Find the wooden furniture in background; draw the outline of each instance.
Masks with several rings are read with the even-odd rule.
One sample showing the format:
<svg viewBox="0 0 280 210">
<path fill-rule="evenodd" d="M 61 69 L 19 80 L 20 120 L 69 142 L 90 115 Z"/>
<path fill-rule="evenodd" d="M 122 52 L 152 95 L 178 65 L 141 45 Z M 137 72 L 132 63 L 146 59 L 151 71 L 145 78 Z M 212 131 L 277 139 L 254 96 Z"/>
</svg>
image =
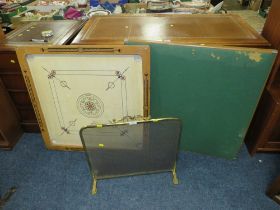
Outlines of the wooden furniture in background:
<svg viewBox="0 0 280 210">
<path fill-rule="evenodd" d="M 0 114 L 1 118 L 0 123 L 0 148 L 8 149 L 12 149 L 12 148 L 16 143 L 19 139 L 23 133 L 23 132 L 20 125 L 19 118 L 16 111 L 12 101 L 11 100 L 9 95 L 5 88 L 1 79 L 0 80 Z"/>
<path fill-rule="evenodd" d="M 3 40 L 5 37 L 4 33 L 1 27 L 0 30 L 0 40 Z"/>
<path fill-rule="evenodd" d="M 248 6 L 249 4 L 249 0 L 239 0 L 238 2 L 243 6 Z"/>
<path fill-rule="evenodd" d="M 272 0 L 262 0 L 259 11 L 259 14 L 264 17 L 267 17 L 268 13 L 269 10 L 271 6 Z"/>
<path fill-rule="evenodd" d="M 258 152 L 280 152 L 280 55 L 278 52 L 278 55 L 273 66 L 272 71 L 254 117 L 247 134 L 246 139 L 247 148 L 252 155 Z M 272 0 L 272 6 L 265 24 L 262 34 L 271 44 L 273 48 L 280 50 L 280 12 L 280 0 Z"/>
<path fill-rule="evenodd" d="M 261 3 L 262 0 L 250 0 L 249 7 L 251 10 L 258 11 L 260 7 Z"/>
<path fill-rule="evenodd" d="M 124 44 L 125 41 L 138 42 L 160 42 L 171 43 L 194 44 L 224 45 L 231 46 L 243 46 L 260 47 L 269 46 L 269 43 L 244 21 L 237 15 L 230 14 L 216 15 L 211 14 L 195 15 L 171 15 L 155 14 L 147 15 L 134 15 L 106 16 L 92 17 L 81 31 L 76 37 L 72 43 L 73 44 Z"/>
<path fill-rule="evenodd" d="M 50 39 L 49 37 L 48 43 L 43 43 L 45 45 L 61 45 L 66 44 L 76 35 L 83 25 L 83 22 L 79 21 L 44 21 L 40 22 L 32 22 L 25 25 L 6 35 L 6 38 L 0 42 L 0 58 L 1 62 L 0 69 L 0 78 L 3 82 L 5 87 L 9 94 L 19 114 L 20 118 L 20 122 L 22 127 L 25 132 L 40 132 L 40 131 L 33 108 L 28 94 L 17 58 L 15 51 L 16 47 L 21 46 L 35 45 L 42 44 L 37 42 L 32 42 L 31 39 L 42 39 L 41 32 L 47 30 L 51 30 L 55 33 Z"/>
<path fill-rule="evenodd" d="M 271 183 L 271 184 L 267 190 L 266 194 L 280 205 L 280 177 L 279 175 L 273 183 Z"/>
</svg>

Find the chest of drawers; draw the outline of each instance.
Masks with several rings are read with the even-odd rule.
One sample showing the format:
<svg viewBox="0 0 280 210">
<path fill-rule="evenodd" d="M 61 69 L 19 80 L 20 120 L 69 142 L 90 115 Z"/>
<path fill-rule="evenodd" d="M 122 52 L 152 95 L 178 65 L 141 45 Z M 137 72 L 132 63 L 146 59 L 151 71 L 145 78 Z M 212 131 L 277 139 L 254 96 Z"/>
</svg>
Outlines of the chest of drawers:
<svg viewBox="0 0 280 210">
<path fill-rule="evenodd" d="M 32 22 L 25 25 L 6 35 L 5 39 L 0 42 L 0 59 L 1 63 L 0 68 L 0 78 L 3 82 L 4 87 L 8 93 L 18 113 L 21 126 L 24 132 L 40 132 L 32 105 L 26 88 L 19 64 L 17 58 L 16 54 L 15 49 L 20 46 L 26 46 L 42 44 L 42 43 L 34 42 L 30 40 L 35 39 L 42 39 L 41 32 L 47 30 L 52 30 L 54 34 L 51 38 L 49 38 L 47 43 L 43 43 L 45 45 L 61 45 L 68 44 L 73 37 L 77 34 L 83 25 L 83 22 L 79 21 L 45 21 L 41 22 Z"/>
</svg>

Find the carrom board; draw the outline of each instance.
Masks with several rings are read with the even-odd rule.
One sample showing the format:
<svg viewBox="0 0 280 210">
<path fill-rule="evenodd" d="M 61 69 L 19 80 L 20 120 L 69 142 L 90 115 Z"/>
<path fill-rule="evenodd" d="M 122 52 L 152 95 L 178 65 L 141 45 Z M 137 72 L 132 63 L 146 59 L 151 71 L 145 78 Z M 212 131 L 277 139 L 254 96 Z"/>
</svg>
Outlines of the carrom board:
<svg viewBox="0 0 280 210">
<path fill-rule="evenodd" d="M 134 119 L 149 116 L 149 79 L 150 75 L 149 46 L 72 46 L 54 47 L 38 46 L 36 47 L 26 47 L 17 49 L 17 54 L 22 71 L 36 115 L 46 146 L 51 149 L 82 149 L 82 144 L 79 135 L 79 130 L 85 126 L 102 124 L 103 123 L 124 122 L 130 119 Z"/>
</svg>

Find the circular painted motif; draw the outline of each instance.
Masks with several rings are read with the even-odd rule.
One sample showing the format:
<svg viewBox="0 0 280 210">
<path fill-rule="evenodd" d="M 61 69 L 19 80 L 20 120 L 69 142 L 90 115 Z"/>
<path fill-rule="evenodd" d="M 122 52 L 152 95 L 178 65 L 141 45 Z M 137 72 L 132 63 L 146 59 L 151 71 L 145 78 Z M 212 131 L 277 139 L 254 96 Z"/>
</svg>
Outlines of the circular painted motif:
<svg viewBox="0 0 280 210">
<path fill-rule="evenodd" d="M 95 118 L 99 117 L 103 114 L 104 110 L 104 106 L 103 103 L 100 98 L 95 95 L 90 93 L 86 93 L 79 96 L 77 100 L 77 108 L 82 115 L 89 118 Z"/>
</svg>

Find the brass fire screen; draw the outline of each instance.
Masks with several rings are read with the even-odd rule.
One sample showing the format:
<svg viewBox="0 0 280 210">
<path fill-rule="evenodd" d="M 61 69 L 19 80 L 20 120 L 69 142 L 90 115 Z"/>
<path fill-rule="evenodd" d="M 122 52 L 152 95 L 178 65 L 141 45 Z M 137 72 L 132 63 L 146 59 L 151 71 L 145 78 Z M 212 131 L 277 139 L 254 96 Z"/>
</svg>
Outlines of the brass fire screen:
<svg viewBox="0 0 280 210">
<path fill-rule="evenodd" d="M 85 150 L 93 179 L 93 186 L 92 193 L 96 194 L 96 183 L 98 179 L 102 179 L 123 176 L 143 174 L 158 172 L 171 171 L 173 176 L 173 183 L 178 185 L 178 181 L 175 170 L 176 166 L 176 160 L 180 136 L 181 130 L 181 123 L 180 119 L 170 118 L 159 119 L 112 124 L 89 126 L 81 129 L 80 132 L 81 139 Z"/>
</svg>

